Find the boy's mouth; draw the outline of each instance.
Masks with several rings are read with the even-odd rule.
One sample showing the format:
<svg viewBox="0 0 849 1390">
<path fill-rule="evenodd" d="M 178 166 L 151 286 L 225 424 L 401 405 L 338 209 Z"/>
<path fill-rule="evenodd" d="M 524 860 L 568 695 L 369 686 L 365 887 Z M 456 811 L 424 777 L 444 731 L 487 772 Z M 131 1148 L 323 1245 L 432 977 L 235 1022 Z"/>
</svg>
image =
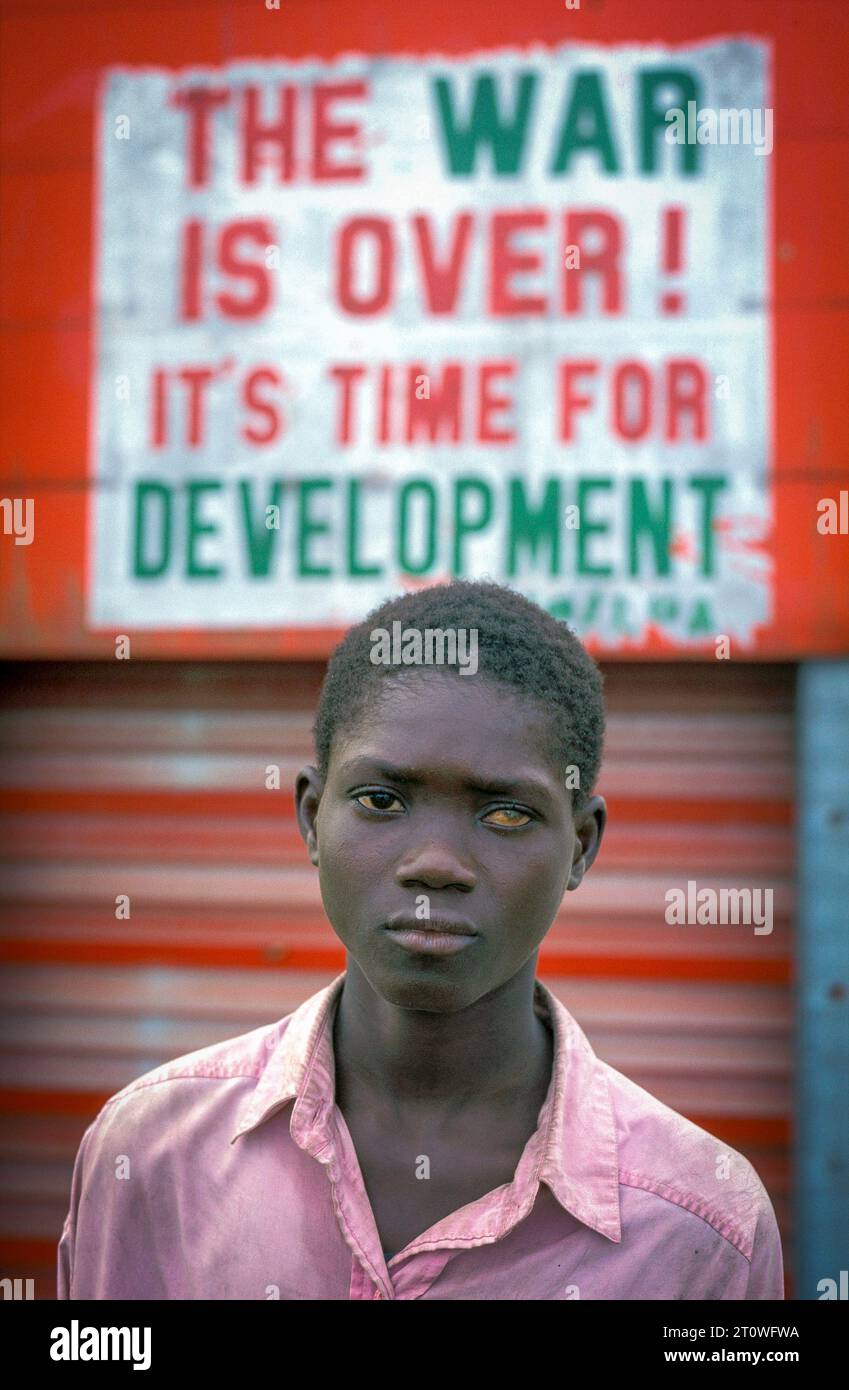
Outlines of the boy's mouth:
<svg viewBox="0 0 849 1390">
<path fill-rule="evenodd" d="M 420 920 L 395 918 L 392 925 L 386 924 L 386 935 L 405 951 L 422 956 L 448 956 L 456 954 L 471 946 L 478 937 L 478 933 L 466 922 L 441 919 Z"/>
<path fill-rule="evenodd" d="M 384 925 L 389 932 L 402 932 L 429 935 L 441 935 L 471 937 L 478 935 L 477 929 L 466 919 L 440 916 L 421 919 L 399 912 L 388 919 Z"/>
</svg>

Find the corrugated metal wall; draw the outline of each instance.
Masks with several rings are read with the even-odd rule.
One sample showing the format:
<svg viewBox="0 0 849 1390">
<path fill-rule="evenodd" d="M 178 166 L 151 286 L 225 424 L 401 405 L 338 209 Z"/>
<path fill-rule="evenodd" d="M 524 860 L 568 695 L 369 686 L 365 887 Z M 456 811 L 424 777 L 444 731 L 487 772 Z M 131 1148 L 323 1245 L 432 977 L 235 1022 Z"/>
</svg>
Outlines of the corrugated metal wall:
<svg viewBox="0 0 849 1390">
<path fill-rule="evenodd" d="M 2 669 L 2 1035 L 0 1039 L 0 1273 L 36 1277 L 36 1298 L 55 1297 L 55 1248 L 65 1214 L 73 1156 L 83 1130 L 108 1094 L 167 1059 L 282 1016 L 344 968 L 344 953 L 323 915 L 317 881 L 293 819 L 293 774 L 312 757 L 310 727 L 323 666 L 115 662 L 14 665 Z M 605 1060 L 752 1158 L 770 1192 L 790 1254 L 789 1171 L 792 890 L 793 671 L 789 667 L 718 664 L 608 666 L 609 741 L 601 789 L 610 802 L 611 824 L 598 863 L 578 894 L 569 896 L 541 951 L 539 973 L 571 1009 Z M 664 922 L 665 893 L 690 879 L 702 886 L 773 887 L 776 929 L 757 937 L 751 926 L 671 927 Z M 281 791 L 265 789 L 269 764 L 281 767 Z M 115 918 L 117 896 L 130 897 L 130 919 Z"/>
</svg>

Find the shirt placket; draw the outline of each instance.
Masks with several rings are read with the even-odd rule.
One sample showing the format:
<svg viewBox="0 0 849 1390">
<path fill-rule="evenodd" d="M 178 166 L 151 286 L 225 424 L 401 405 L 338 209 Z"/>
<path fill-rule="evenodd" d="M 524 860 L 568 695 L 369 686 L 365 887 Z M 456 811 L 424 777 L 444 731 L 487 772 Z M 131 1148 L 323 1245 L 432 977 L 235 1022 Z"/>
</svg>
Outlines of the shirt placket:
<svg viewBox="0 0 849 1390">
<path fill-rule="evenodd" d="M 379 1234 L 362 1178 L 352 1141 L 339 1111 L 334 1110 L 334 1123 L 329 1126 L 331 1138 L 326 1152 L 319 1155 L 331 1184 L 333 1205 L 340 1230 L 352 1253 L 352 1268 L 348 1300 L 415 1299 L 427 1290 L 456 1252 L 451 1249 L 421 1251 L 399 1259 L 393 1274 L 386 1266 L 381 1253 L 378 1263 Z M 385 1269 L 385 1279 L 379 1273 Z"/>
<path fill-rule="evenodd" d="M 352 1269 L 348 1300 L 357 1301 L 384 1299 L 384 1295 L 380 1288 L 372 1280 L 354 1253 L 352 1257 Z"/>
<path fill-rule="evenodd" d="M 324 1167 L 331 1189 L 333 1208 L 340 1231 L 352 1254 L 352 1268 L 348 1298 L 354 1300 L 394 1298 L 394 1290 L 387 1270 L 385 1280 L 380 1279 L 381 1265 L 385 1270 L 385 1262 L 372 1254 L 370 1247 L 380 1248 L 376 1225 L 353 1151 L 348 1152 L 334 1124 L 330 1123 L 328 1129 L 329 1141 L 325 1150 L 315 1155 Z M 354 1180 L 353 1168 L 360 1180 Z"/>
</svg>

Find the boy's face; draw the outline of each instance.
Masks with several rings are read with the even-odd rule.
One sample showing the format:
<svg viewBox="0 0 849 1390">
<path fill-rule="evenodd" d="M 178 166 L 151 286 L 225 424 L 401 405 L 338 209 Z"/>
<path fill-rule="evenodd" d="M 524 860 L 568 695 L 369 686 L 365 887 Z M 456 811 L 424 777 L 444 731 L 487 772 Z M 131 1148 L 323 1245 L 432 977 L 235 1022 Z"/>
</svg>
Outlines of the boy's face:
<svg viewBox="0 0 849 1390">
<path fill-rule="evenodd" d="M 443 1013 L 465 1008 L 508 981 L 536 951 L 550 927 L 566 889 L 577 887 L 595 856 L 605 823 L 604 802 L 595 796 L 576 820 L 563 773 L 551 760 L 551 720 L 543 708 L 510 689 L 485 680 L 420 671 L 394 681 L 387 679 L 357 727 L 336 736 L 325 783 L 314 768 L 303 769 L 295 786 L 300 828 L 319 873 L 323 905 L 335 931 L 378 995 L 399 1006 Z M 450 954 L 437 954 L 406 948 L 386 925 L 401 918 L 426 929 L 421 906 L 426 903 L 432 921 L 460 921 L 475 932 Z"/>
</svg>

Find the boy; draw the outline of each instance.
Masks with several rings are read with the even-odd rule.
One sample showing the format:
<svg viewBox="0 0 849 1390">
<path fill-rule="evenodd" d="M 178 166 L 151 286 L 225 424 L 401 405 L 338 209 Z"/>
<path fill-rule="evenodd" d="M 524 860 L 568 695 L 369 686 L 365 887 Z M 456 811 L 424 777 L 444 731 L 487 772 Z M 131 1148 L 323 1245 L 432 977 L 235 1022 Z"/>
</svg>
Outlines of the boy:
<svg viewBox="0 0 849 1390">
<path fill-rule="evenodd" d="M 149 1071 L 109 1100 L 81 1140 L 59 1255 L 60 1298 L 509 1299 L 781 1299 L 783 1292 L 781 1245 L 771 1202 L 751 1163 L 601 1061 L 566 1008 L 535 977 L 538 951 L 567 891 L 576 891 L 596 857 L 605 826 L 605 803 L 593 790 L 601 758 L 604 718 L 599 670 L 570 630 L 521 595 L 492 582 L 453 581 L 388 601 L 349 631 L 329 662 L 314 726 L 317 760 L 296 778 L 297 815 L 330 922 L 347 949 L 347 970 L 286 1018 Z M 124 1159 L 130 1176 L 118 1182 L 115 1164 Z M 472 638 L 475 660 L 457 660 Z"/>
</svg>

